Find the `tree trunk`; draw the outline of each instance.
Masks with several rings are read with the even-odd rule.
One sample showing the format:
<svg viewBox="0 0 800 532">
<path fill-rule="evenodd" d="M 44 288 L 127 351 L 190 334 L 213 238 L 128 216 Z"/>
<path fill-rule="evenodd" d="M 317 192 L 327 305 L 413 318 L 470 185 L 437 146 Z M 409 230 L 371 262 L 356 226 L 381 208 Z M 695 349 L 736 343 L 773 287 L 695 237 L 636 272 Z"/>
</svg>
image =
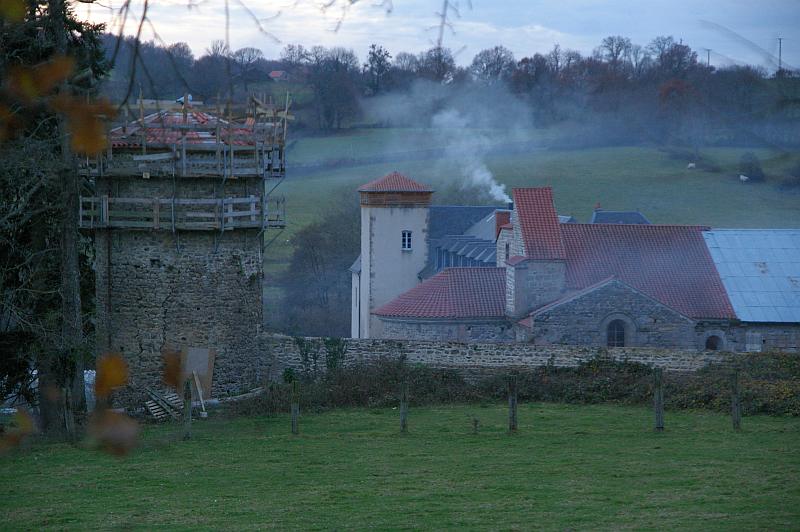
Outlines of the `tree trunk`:
<svg viewBox="0 0 800 532">
<path fill-rule="evenodd" d="M 71 149 L 69 135 L 64 117 L 59 118 L 59 130 L 63 168 L 59 173 L 62 190 L 61 205 L 62 209 L 60 259 L 61 278 L 60 287 L 62 318 L 61 336 L 57 351 L 40 363 L 40 409 L 44 431 L 51 433 L 66 433 L 68 438 L 74 438 L 74 411 L 83 412 L 85 408 L 82 349 L 82 322 L 81 313 L 78 222 L 77 218 L 80 181 Z M 64 0 L 50 0 L 49 9 L 56 45 L 56 54 L 67 55 L 66 25 Z M 65 81 L 59 89 L 64 93 L 70 90 Z"/>
</svg>

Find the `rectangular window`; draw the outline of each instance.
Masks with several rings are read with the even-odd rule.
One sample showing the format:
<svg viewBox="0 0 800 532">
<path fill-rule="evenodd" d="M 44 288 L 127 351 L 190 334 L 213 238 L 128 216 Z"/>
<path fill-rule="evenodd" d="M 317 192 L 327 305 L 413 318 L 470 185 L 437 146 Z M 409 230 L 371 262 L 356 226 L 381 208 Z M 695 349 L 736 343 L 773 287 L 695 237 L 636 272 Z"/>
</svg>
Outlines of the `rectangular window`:
<svg viewBox="0 0 800 532">
<path fill-rule="evenodd" d="M 404 230 L 402 233 L 402 250 L 412 250 L 412 232 L 408 230 Z"/>
</svg>

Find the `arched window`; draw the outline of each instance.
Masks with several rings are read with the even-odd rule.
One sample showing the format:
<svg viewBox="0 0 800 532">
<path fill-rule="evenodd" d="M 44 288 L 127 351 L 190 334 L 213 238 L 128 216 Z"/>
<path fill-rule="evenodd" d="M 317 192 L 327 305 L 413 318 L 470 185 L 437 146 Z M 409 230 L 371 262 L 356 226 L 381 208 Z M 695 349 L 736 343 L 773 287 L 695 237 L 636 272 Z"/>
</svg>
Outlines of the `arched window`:
<svg viewBox="0 0 800 532">
<path fill-rule="evenodd" d="M 711 335 L 706 339 L 705 346 L 705 350 L 715 351 L 721 349 L 722 345 L 722 340 L 719 336 L 715 335 Z"/>
<path fill-rule="evenodd" d="M 625 322 L 619 319 L 615 319 L 610 322 L 607 327 L 607 347 L 625 347 Z"/>
</svg>

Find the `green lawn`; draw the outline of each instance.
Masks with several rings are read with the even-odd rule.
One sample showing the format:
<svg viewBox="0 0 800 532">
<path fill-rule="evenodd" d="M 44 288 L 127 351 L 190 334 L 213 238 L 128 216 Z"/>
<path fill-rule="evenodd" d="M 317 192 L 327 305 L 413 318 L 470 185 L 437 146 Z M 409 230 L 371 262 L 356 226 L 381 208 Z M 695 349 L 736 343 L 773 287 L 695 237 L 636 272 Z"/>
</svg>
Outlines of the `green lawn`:
<svg viewBox="0 0 800 532">
<path fill-rule="evenodd" d="M 301 436 L 291 437 L 287 416 L 230 420 L 212 419 L 195 423 L 194 437 L 189 443 L 177 440 L 177 426 L 147 427 L 140 449 L 127 458 L 117 459 L 91 451 L 44 443 L 0 458 L 0 527 L 7 529 L 175 528 L 254 529 L 444 528 L 501 529 L 792 529 L 800 522 L 800 418 L 745 417 L 741 433 L 732 433 L 728 417 L 709 412 L 667 412 L 667 432 L 652 433 L 650 410 L 636 407 L 527 404 L 520 406 L 520 432 L 512 436 L 505 434 L 506 409 L 498 405 L 411 409 L 409 435 L 399 435 L 397 410 L 343 410 L 301 417 Z M 481 419 L 479 435 L 470 434 L 470 414 Z"/>
</svg>

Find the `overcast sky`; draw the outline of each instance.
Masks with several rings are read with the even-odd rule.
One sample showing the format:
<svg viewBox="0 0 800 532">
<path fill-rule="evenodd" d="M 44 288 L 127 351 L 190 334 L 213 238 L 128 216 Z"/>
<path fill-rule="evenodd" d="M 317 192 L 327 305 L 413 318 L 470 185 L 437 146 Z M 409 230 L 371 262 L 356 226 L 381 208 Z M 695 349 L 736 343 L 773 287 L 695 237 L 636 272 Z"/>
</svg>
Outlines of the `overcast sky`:
<svg viewBox="0 0 800 532">
<path fill-rule="evenodd" d="M 752 63 L 774 70 L 778 47 L 777 37 L 783 37 L 783 59 L 792 68 L 800 68 L 800 0 L 473 0 L 471 9 L 467 0 L 460 0 L 460 18 L 452 17 L 454 32 L 446 32 L 444 44 L 457 52 L 458 63 L 465 64 L 481 49 L 501 44 L 512 50 L 517 58 L 549 50 L 556 43 L 589 54 L 605 36 L 618 34 L 630 37 L 634 43 L 645 45 L 656 35 L 671 35 L 691 45 L 705 61 L 705 48 L 711 48 L 711 63 L 718 66 L 739 63 Z M 230 40 L 232 48 L 252 46 L 262 49 L 267 57 L 277 57 L 285 43 L 352 47 L 363 60 L 370 43 L 379 43 L 394 54 L 400 51 L 418 52 L 430 48 L 437 38 L 437 11 L 441 10 L 442 0 L 393 0 L 391 12 L 381 5 L 381 0 L 361 0 L 344 12 L 339 6 L 349 3 L 341 0 L 325 11 L 320 7 L 330 0 L 230 0 Z M 167 43 L 186 41 L 199 57 L 212 40 L 225 38 L 224 0 L 150 0 L 148 15 L 160 37 Z M 119 29 L 118 8 L 124 0 L 98 0 L 99 5 L 75 4 L 80 16 L 107 23 L 110 29 Z M 132 17 L 141 15 L 142 0 L 132 0 L 134 9 L 126 24 L 126 33 L 135 33 L 136 24 Z M 271 35 L 262 34 L 244 4 Z M 145 27 L 144 38 L 153 39 L 152 29 Z M 190 1 L 197 6 L 188 9 Z"/>
</svg>

